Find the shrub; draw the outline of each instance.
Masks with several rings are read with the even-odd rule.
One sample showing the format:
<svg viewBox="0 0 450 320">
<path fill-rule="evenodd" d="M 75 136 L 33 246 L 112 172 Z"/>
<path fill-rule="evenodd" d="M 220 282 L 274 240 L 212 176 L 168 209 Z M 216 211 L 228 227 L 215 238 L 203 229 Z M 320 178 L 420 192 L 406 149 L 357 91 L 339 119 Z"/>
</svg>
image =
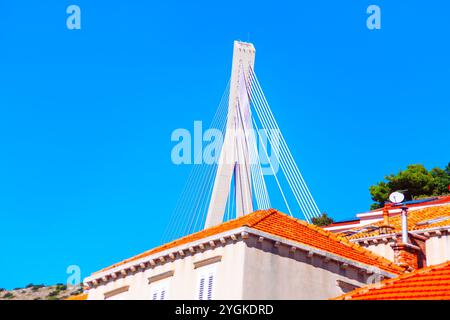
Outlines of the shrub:
<svg viewBox="0 0 450 320">
<path fill-rule="evenodd" d="M 326 213 L 322 213 L 322 215 L 318 217 L 313 217 L 311 220 L 312 224 L 316 225 L 321 227 L 326 226 L 334 222 L 332 218 L 327 215 Z"/>
<path fill-rule="evenodd" d="M 84 289 L 82 288 L 78 288 L 78 289 L 72 292 L 71 295 L 77 295 L 83 293 Z"/>
<path fill-rule="evenodd" d="M 66 290 L 67 288 L 67 286 L 63 284 L 57 284 L 56 286 L 56 290 L 61 291 Z"/>
<path fill-rule="evenodd" d="M 46 286 L 43 284 L 39 284 L 41 285 L 33 285 L 31 288 L 31 290 L 34 292 L 36 292 L 41 288 Z"/>
<path fill-rule="evenodd" d="M 56 296 L 61 292 L 57 290 L 53 290 L 55 291 L 51 291 L 48 295 L 48 297 L 52 297 Z"/>
<path fill-rule="evenodd" d="M 14 294 L 13 294 L 9 292 L 7 293 L 2 297 L 5 299 L 10 299 L 14 298 Z"/>
</svg>

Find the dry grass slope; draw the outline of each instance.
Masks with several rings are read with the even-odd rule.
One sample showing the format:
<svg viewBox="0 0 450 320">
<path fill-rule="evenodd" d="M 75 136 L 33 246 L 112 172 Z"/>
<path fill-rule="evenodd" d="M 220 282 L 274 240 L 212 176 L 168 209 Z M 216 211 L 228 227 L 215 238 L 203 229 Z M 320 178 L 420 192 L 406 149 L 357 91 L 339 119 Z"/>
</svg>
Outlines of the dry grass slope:
<svg viewBox="0 0 450 320">
<path fill-rule="evenodd" d="M 63 284 L 50 285 L 52 286 L 38 285 L 31 284 L 23 288 L 18 288 L 11 290 L 0 289 L 0 300 L 63 300 L 73 295 L 80 294 L 83 290 L 81 286 L 72 286 L 68 287 Z"/>
</svg>

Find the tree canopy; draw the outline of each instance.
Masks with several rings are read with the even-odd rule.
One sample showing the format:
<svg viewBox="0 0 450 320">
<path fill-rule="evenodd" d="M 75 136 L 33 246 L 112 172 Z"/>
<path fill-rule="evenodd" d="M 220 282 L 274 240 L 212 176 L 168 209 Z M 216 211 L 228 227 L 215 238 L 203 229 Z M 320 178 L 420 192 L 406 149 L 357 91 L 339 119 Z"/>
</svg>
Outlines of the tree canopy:
<svg viewBox="0 0 450 320">
<path fill-rule="evenodd" d="M 450 163 L 443 169 L 436 167 L 429 171 L 421 164 L 415 164 L 407 166 L 407 169 L 401 171 L 396 174 L 391 174 L 384 177 L 384 180 L 369 188 L 370 193 L 374 202 L 371 206 L 371 209 L 376 209 L 384 206 L 384 203 L 387 201 L 390 194 L 395 191 L 404 191 L 407 200 L 416 199 L 431 196 L 435 196 L 444 195 L 449 193 L 450 179 Z"/>
<path fill-rule="evenodd" d="M 314 217 L 310 220 L 313 224 L 321 227 L 326 226 L 334 222 L 334 220 L 330 217 L 328 217 L 327 213 L 322 213 L 322 215 L 318 217 Z"/>
</svg>

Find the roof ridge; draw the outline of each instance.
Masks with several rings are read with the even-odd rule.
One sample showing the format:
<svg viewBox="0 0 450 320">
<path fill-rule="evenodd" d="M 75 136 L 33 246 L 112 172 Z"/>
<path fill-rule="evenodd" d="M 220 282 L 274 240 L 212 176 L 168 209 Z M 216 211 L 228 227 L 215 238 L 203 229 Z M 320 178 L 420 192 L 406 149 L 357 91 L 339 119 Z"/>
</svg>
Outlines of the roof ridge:
<svg viewBox="0 0 450 320">
<path fill-rule="evenodd" d="M 259 210 L 247 216 L 253 215 L 255 216 L 248 217 L 248 223 L 244 224 L 244 226 L 253 227 L 257 225 L 269 217 L 274 214 L 278 213 L 282 213 L 278 211 L 275 209 L 272 208 L 264 210 Z"/>
<path fill-rule="evenodd" d="M 259 217 L 257 218 L 251 217 L 254 218 L 254 221 L 250 219 L 249 223 L 248 223 L 244 225 L 250 227 L 254 227 L 256 226 L 265 220 L 269 217 L 275 214 L 279 214 L 284 216 L 285 214 L 275 209 L 271 208 L 271 209 L 264 210 L 260 210 L 260 212 L 263 214 Z"/>
</svg>

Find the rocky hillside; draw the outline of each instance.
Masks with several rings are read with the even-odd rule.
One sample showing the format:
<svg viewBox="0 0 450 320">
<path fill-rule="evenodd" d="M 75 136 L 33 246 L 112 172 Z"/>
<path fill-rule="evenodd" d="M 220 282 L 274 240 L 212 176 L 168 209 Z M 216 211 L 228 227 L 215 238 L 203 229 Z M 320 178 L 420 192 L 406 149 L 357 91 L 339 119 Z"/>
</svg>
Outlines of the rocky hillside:
<svg viewBox="0 0 450 320">
<path fill-rule="evenodd" d="M 24 288 L 17 288 L 13 290 L 6 290 L 0 288 L 0 300 L 63 300 L 69 297 L 83 292 L 82 286 L 74 286 L 68 287 L 63 284 L 58 284 L 49 286 L 29 284 Z"/>
</svg>

